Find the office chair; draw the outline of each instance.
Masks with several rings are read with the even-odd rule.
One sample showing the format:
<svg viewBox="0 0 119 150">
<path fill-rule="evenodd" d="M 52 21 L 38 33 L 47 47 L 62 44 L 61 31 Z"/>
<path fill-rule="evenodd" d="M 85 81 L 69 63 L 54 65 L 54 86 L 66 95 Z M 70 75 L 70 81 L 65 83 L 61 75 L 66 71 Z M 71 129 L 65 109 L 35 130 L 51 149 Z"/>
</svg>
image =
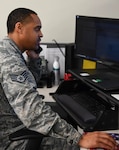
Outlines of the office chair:
<svg viewBox="0 0 119 150">
<path fill-rule="evenodd" d="M 44 135 L 35 131 L 30 130 L 26 128 L 22 128 L 24 129 L 21 129 L 9 135 L 9 138 L 11 142 L 9 144 L 6 148 L 5 150 L 8 150 L 11 143 L 15 141 L 22 140 L 26 140 L 27 138 L 28 142 L 26 146 L 25 150 L 39 150 L 40 148 L 41 143 L 43 138 L 48 136 L 46 135 Z"/>
</svg>

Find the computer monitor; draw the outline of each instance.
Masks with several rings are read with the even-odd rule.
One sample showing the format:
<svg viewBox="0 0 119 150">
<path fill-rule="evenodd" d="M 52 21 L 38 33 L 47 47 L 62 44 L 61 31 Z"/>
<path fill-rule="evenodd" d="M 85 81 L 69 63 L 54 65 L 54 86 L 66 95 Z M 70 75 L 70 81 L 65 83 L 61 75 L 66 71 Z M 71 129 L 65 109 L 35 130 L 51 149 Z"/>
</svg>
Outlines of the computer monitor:
<svg viewBox="0 0 119 150">
<path fill-rule="evenodd" d="M 101 63 L 105 63 L 109 62 L 114 65 L 114 64 L 118 65 L 119 63 L 119 19 L 107 18 L 95 17 L 83 16 L 77 15 L 76 18 L 75 40 L 75 55 L 76 57 L 80 57 L 96 61 Z"/>
</svg>

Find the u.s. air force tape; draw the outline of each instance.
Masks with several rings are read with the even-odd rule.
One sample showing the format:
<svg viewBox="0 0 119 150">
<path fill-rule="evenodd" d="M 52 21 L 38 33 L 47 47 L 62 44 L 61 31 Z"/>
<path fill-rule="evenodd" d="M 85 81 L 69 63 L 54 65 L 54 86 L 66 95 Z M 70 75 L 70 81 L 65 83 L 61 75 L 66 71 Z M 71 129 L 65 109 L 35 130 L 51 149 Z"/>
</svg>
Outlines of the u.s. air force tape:
<svg viewBox="0 0 119 150">
<path fill-rule="evenodd" d="M 28 79 L 28 76 L 26 71 L 21 72 L 23 73 L 17 74 L 10 74 L 11 80 L 14 81 L 22 83 L 25 82 L 26 79 Z"/>
</svg>

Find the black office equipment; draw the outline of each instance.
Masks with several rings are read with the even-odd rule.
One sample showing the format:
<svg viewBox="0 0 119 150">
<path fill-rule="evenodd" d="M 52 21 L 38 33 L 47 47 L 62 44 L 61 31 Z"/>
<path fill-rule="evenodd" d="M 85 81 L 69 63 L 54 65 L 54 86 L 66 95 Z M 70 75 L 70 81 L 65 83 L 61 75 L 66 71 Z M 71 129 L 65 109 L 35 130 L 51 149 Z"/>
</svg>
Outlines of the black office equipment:
<svg viewBox="0 0 119 150">
<path fill-rule="evenodd" d="M 94 73 L 90 74 L 85 79 L 92 84 L 103 90 L 118 90 L 119 88 L 119 39 L 119 19 L 117 18 L 109 18 L 99 17 L 83 16 L 77 15 L 76 18 L 75 40 L 74 58 L 81 59 L 87 59 L 95 61 L 97 64 L 97 68 L 101 68 L 101 69 L 97 69 Z M 72 69 L 76 68 L 75 65 Z M 100 65 L 102 67 L 99 67 L 99 63 Z M 101 70 L 103 68 L 105 69 Z M 80 69 L 79 72 L 81 71 Z"/>
<path fill-rule="evenodd" d="M 55 93 L 54 92 L 53 97 L 60 106 L 71 116 L 84 131 L 104 130 L 113 129 L 117 129 L 118 127 L 118 108 L 115 106 L 114 106 L 109 102 L 105 100 L 105 95 L 95 90 L 95 88 L 93 88 L 84 82 L 80 80 L 73 80 L 69 81 L 63 81 L 59 86 Z"/>
<path fill-rule="evenodd" d="M 107 130 L 114 130 L 119 128 L 119 118 L 118 120 L 119 112 L 119 98 L 113 96 L 113 94 L 119 95 L 119 19 L 106 18 L 96 17 L 82 16 L 76 15 L 76 25 L 75 42 L 74 51 L 73 55 L 71 68 L 68 69 L 68 73 L 71 73 L 74 79 L 70 81 L 65 81 L 61 83 L 56 91 L 53 96 L 56 101 L 77 123 L 84 131 Z M 99 66 L 95 69 L 87 69 L 80 68 L 81 64 L 80 64 L 83 59 L 91 60 L 95 61 Z"/>
<path fill-rule="evenodd" d="M 63 95 L 59 95 L 58 98 L 61 103 L 76 115 L 79 119 L 80 121 L 81 119 L 84 123 L 88 123 L 93 122 L 96 120 L 96 116 L 94 115 L 89 111 L 87 110 L 89 109 L 87 109 L 81 105 L 79 105 L 79 103 L 72 98 L 70 98 L 72 97 L 64 94 Z M 82 97 L 79 97 L 79 102 L 81 98 Z"/>
<path fill-rule="evenodd" d="M 85 78 L 86 81 L 103 90 L 110 91 L 108 90 L 112 91 L 110 90 L 114 91 L 112 90 L 118 90 L 119 88 L 119 77 L 118 73 L 108 72 L 102 72 L 100 71 L 99 73 L 93 74 L 86 77 Z"/>
<path fill-rule="evenodd" d="M 84 16 L 77 15 L 76 18 L 76 22 L 75 41 L 75 56 L 78 57 L 82 57 L 88 59 L 89 59 L 100 62 L 105 64 L 110 65 L 110 63 L 118 65 L 119 63 L 119 19 L 109 18 L 96 17 Z M 107 62 L 109 63 L 106 63 Z"/>
</svg>

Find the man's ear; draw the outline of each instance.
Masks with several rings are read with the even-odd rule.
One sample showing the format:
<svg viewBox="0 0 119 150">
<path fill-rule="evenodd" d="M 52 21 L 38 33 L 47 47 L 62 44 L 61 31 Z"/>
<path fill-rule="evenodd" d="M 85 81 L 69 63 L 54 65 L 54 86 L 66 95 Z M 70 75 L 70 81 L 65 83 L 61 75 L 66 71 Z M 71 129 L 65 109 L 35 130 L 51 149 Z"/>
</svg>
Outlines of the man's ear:
<svg viewBox="0 0 119 150">
<path fill-rule="evenodd" d="M 21 22 L 17 22 L 15 25 L 15 29 L 18 33 L 22 33 L 22 30 L 23 26 Z"/>
</svg>

